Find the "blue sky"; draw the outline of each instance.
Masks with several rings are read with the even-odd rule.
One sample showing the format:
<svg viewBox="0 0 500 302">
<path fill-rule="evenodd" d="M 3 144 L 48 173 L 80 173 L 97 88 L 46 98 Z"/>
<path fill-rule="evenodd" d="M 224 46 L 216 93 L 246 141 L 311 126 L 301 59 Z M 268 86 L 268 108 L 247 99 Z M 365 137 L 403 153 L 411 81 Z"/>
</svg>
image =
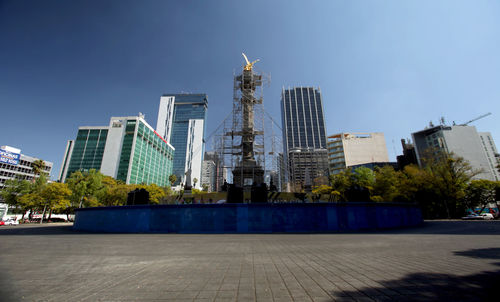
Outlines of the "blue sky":
<svg viewBox="0 0 500 302">
<path fill-rule="evenodd" d="M 135 115 L 144 112 L 149 123 L 155 128 L 160 94 L 186 92 L 207 93 L 209 100 L 207 133 L 211 133 L 231 109 L 233 72 L 241 68 L 243 51 L 252 59 L 260 58 L 255 67 L 271 75 L 271 84 L 264 89 L 265 109 L 280 121 L 279 101 L 282 86 L 320 86 L 323 96 L 328 134 L 343 132 L 384 132 L 390 159 L 401 153 L 400 138 L 411 138 L 411 133 L 423 129 L 431 120 L 436 124 L 442 115 L 448 123 L 461 123 L 488 112 L 493 114 L 474 123 L 478 130 L 491 132 L 495 141 L 500 142 L 500 18 L 500 2 L 494 1 L 187 1 L 0 1 L 0 93 L 1 117 L 0 144 L 21 148 L 22 152 L 54 163 L 53 177 L 58 175 L 67 139 L 75 139 L 78 126 L 107 125 L 111 116 Z"/>
</svg>

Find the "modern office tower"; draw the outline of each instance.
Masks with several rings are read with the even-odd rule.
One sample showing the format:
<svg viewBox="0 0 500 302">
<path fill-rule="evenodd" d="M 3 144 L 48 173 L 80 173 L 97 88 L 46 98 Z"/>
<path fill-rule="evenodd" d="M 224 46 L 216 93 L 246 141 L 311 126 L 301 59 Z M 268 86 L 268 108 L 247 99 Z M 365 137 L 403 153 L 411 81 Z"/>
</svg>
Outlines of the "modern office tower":
<svg viewBox="0 0 500 302">
<path fill-rule="evenodd" d="M 190 171 L 191 178 L 189 182 L 194 185 L 193 179 L 197 178 L 196 188 L 199 188 L 202 175 L 202 165 L 204 149 L 205 122 L 208 102 L 206 94 L 168 94 L 161 96 L 156 130 L 161 136 L 175 148 L 175 154 L 172 173 L 177 177 L 176 185 L 181 183 L 185 184 L 188 171 Z"/>
<path fill-rule="evenodd" d="M 497 167 L 500 163 L 500 155 L 497 150 L 495 144 L 491 135 L 491 133 L 487 132 L 480 132 L 478 133 L 481 139 L 481 142 L 486 153 L 491 173 L 493 174 L 494 178 L 496 181 L 500 180 L 500 173 L 498 168 Z"/>
<path fill-rule="evenodd" d="M 59 180 L 64 183 L 67 177 L 69 177 L 73 172 L 81 170 L 88 170 L 93 169 L 100 170 L 109 128 L 106 126 L 85 126 L 79 128 L 76 139 L 68 141 L 62 163 Z"/>
<path fill-rule="evenodd" d="M 202 170 L 201 185 L 202 189 L 205 185 L 208 189 L 208 192 L 215 192 L 216 190 L 216 181 L 217 177 L 216 172 L 216 165 L 214 161 L 205 159 L 204 161 L 203 159 Z"/>
<path fill-rule="evenodd" d="M 67 146 L 61 169 L 61 181 L 65 181 L 73 172 L 77 171 L 95 169 L 106 175 L 111 176 L 128 184 L 156 184 L 160 186 L 167 186 L 171 184 L 168 179 L 172 172 L 172 165 L 174 153 L 174 148 L 155 131 L 144 119 L 143 115 L 138 116 L 118 117 L 111 117 L 109 127 L 80 127 L 71 153 L 70 142 Z"/>
<path fill-rule="evenodd" d="M 8 146 L 0 146 L 0 188 L 3 188 L 6 181 L 10 179 L 15 179 L 15 178 L 32 181 L 36 177 L 33 171 L 33 164 L 38 158 L 33 157 L 22 154 L 20 149 Z M 50 175 L 52 169 L 53 163 L 44 160 L 45 165 L 43 169 L 43 172 Z"/>
<path fill-rule="evenodd" d="M 287 174 L 287 178 L 293 187 L 304 186 L 319 177 L 328 176 L 328 160 L 326 136 L 325 124 L 322 98 L 320 90 L 313 87 L 295 87 L 287 89 L 283 88 L 281 98 L 281 107 L 283 138 L 285 161 L 288 165 Z"/>
<path fill-rule="evenodd" d="M 330 173 L 333 174 L 337 174 L 348 167 L 362 166 L 374 166 L 388 164 L 389 160 L 385 139 L 383 133 L 340 133 L 334 135 L 328 136 L 328 153 Z"/>
<path fill-rule="evenodd" d="M 444 152 L 448 154 L 452 153 L 465 159 L 471 165 L 472 169 L 481 171 L 481 173 L 475 176 L 474 179 L 498 180 L 498 173 L 494 172 L 490 163 L 489 158 L 493 163 L 493 158 L 495 154 L 494 142 L 486 133 L 478 133 L 474 126 L 458 125 L 454 126 L 440 125 L 412 133 L 412 136 L 415 146 L 418 163 L 422 166 L 423 157 L 428 156 L 432 156 Z M 480 140 L 482 136 L 484 143 Z"/>
</svg>

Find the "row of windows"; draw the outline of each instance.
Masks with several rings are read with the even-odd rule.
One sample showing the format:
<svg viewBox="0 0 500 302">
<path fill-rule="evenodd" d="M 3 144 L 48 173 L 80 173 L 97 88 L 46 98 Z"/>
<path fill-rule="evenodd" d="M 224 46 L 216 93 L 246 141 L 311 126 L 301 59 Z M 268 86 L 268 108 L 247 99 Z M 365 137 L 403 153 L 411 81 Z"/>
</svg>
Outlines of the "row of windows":
<svg viewBox="0 0 500 302">
<path fill-rule="evenodd" d="M 0 176 L 2 176 L 10 178 L 19 178 L 25 180 L 29 180 L 33 179 L 33 176 L 20 174 L 7 171 L 1 170 L 0 171 Z"/>
</svg>

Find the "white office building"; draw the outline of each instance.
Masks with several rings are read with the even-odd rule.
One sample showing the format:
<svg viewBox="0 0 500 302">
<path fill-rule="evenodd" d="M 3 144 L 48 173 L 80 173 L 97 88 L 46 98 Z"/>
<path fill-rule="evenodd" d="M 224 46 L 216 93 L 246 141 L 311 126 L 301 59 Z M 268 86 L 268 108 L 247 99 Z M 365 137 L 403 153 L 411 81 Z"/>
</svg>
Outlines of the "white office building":
<svg viewBox="0 0 500 302">
<path fill-rule="evenodd" d="M 480 171 L 478 175 L 474 176 L 474 179 L 499 180 L 498 171 L 494 168 L 498 153 L 490 133 L 478 133 L 474 126 L 465 126 L 459 125 L 453 126 L 439 125 L 412 134 L 413 140 L 415 144 L 415 149 L 419 165 L 422 165 L 422 158 L 429 152 L 425 152 L 430 148 L 443 151 L 447 153 L 452 153 L 457 156 L 464 158 L 471 166 L 473 170 Z"/>
<path fill-rule="evenodd" d="M 6 181 L 10 179 L 14 179 L 16 178 L 31 181 L 36 177 L 33 171 L 33 164 L 36 160 L 40 160 L 37 158 L 22 154 L 20 149 L 8 146 L 0 146 L 0 188 L 3 188 Z M 53 164 L 52 162 L 44 161 L 45 165 L 43 172 L 48 175 L 50 175 L 52 168 Z"/>
<path fill-rule="evenodd" d="M 329 136 L 327 144 L 328 148 L 329 169 L 331 174 L 336 174 L 348 167 L 363 165 L 374 163 L 388 163 L 389 161 L 385 138 L 383 133 L 377 132 L 379 133 L 341 133 Z"/>
</svg>

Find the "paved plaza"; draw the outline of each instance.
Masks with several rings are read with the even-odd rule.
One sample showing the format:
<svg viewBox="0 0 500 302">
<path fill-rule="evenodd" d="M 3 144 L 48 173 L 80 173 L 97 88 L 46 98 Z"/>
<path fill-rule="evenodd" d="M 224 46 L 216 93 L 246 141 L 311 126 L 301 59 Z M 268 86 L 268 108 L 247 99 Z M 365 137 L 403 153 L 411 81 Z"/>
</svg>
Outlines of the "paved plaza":
<svg viewBox="0 0 500 302">
<path fill-rule="evenodd" d="M 67 225 L 28 225 L 0 227 L 0 301 L 409 301 L 471 301 L 500 300 L 500 221 L 432 221 L 419 228 L 363 233 L 325 234 L 182 235 L 178 234 L 98 234 L 75 232 Z"/>
</svg>

